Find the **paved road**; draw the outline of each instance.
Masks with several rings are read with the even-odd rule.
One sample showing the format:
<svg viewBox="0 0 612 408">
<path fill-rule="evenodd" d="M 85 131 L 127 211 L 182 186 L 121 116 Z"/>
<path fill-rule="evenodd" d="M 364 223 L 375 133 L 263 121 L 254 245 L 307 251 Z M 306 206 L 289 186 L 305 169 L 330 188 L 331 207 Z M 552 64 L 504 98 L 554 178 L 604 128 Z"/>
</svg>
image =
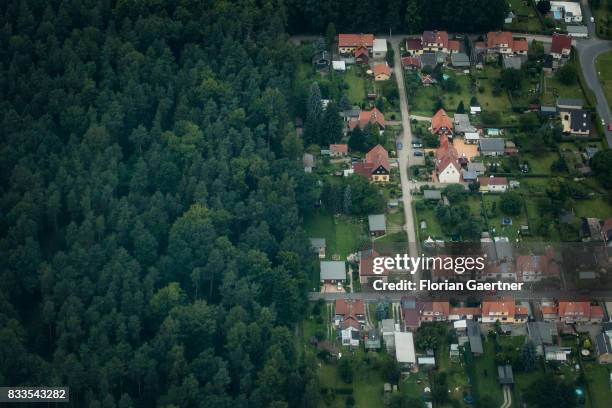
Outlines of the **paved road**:
<svg viewBox="0 0 612 408">
<path fill-rule="evenodd" d="M 412 197 L 410 193 L 410 183 L 408 175 L 408 170 L 412 153 L 412 137 L 406 92 L 404 84 L 403 70 L 402 70 L 400 49 L 399 48 L 400 38 L 392 37 L 391 42 L 394 52 L 394 66 L 395 76 L 399 90 L 401 119 L 403 128 L 402 135 L 402 139 L 403 149 L 398 151 L 399 166 L 405 219 L 405 225 L 409 247 L 408 250 L 410 254 L 414 256 L 417 252 L 417 242 L 415 230 L 415 224 L 412 209 Z M 415 274 L 414 279 L 419 279 Z"/>
</svg>

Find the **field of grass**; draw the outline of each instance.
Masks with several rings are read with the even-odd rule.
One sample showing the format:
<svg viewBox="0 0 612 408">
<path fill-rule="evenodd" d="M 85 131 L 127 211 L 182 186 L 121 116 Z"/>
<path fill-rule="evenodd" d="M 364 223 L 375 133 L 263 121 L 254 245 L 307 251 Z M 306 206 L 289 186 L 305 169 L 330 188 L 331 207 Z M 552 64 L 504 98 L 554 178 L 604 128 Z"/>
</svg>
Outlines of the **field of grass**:
<svg viewBox="0 0 612 408">
<path fill-rule="evenodd" d="M 538 32 L 542 30 L 542 25 L 538 17 L 536 12 L 530 3 L 526 0 L 510 0 L 509 2 L 510 10 L 517 16 L 512 23 L 504 25 L 504 28 L 511 31 L 524 32 Z"/>
<path fill-rule="evenodd" d="M 495 235 L 500 236 L 507 236 L 512 241 L 519 237 L 519 233 L 521 225 L 527 225 L 527 219 L 523 209 L 518 216 L 508 216 L 512 221 L 512 225 L 508 226 L 502 226 L 502 218 L 507 216 L 501 211 L 500 204 L 501 196 L 497 195 L 483 195 L 483 203 L 487 213 L 488 223 L 490 229 L 495 229 Z"/>
<path fill-rule="evenodd" d="M 503 399 L 502 390 L 497 380 L 497 369 L 495 363 L 495 356 L 494 343 L 487 338 L 483 343 L 484 353 L 482 356 L 475 357 L 475 374 L 477 377 L 477 384 L 480 397 L 487 395 L 491 397 L 495 401 L 497 406 L 502 405 Z"/>
<path fill-rule="evenodd" d="M 604 91 L 609 105 L 612 105 L 612 51 L 601 55 L 597 58 L 596 63 L 597 70 L 599 74 L 600 80 L 603 84 Z"/>
<path fill-rule="evenodd" d="M 368 237 L 365 231 L 366 225 L 363 220 L 343 216 L 335 217 L 323 211 L 318 211 L 305 216 L 304 225 L 307 234 L 311 237 L 322 237 L 326 238 L 327 251 L 326 249 L 327 259 L 332 259 L 332 255 L 337 254 L 344 260 L 349 254 L 357 251 L 362 243 L 367 242 Z"/>
<path fill-rule="evenodd" d="M 606 366 L 593 363 L 584 363 L 584 370 L 585 376 L 589 387 L 590 393 L 591 408 L 604 408 L 608 407 L 612 398 L 612 391 L 610 390 L 609 377 L 609 371 Z"/>
<path fill-rule="evenodd" d="M 556 75 L 551 75 L 549 76 L 544 76 L 542 84 L 542 91 L 541 101 L 543 105 L 555 105 L 558 97 L 565 98 L 578 98 L 587 101 L 587 100 L 578 82 L 572 85 L 566 85 L 557 80 Z"/>
<path fill-rule="evenodd" d="M 428 208 L 421 211 L 417 211 L 417 219 L 416 228 L 418 228 L 421 240 L 427 239 L 427 237 L 438 238 L 443 238 L 443 234 L 441 226 L 438 221 L 435 212 L 434 208 Z M 427 226 L 425 230 L 421 230 L 421 224 L 422 220 L 426 222 Z"/>
<path fill-rule="evenodd" d="M 408 97 L 411 113 L 418 115 L 431 116 L 436 102 L 440 98 L 442 99 L 444 106 L 447 111 L 454 112 L 461 100 L 467 108 L 471 98 L 469 77 L 464 74 L 459 74 L 452 70 L 443 70 L 444 74 L 448 75 L 455 78 L 461 88 L 459 93 L 449 92 L 444 91 L 439 85 L 426 86 L 418 86 L 415 96 Z"/>
<path fill-rule="evenodd" d="M 574 208 L 576 213 L 576 217 L 595 217 L 603 219 L 607 218 L 612 217 L 612 206 L 605 198 L 601 197 L 591 199 L 587 200 L 576 200 Z"/>
<path fill-rule="evenodd" d="M 511 110 L 511 104 L 506 92 L 502 92 L 500 96 L 493 95 L 493 91 L 498 80 L 501 74 L 501 68 L 487 64 L 483 70 L 479 71 L 475 71 L 474 75 L 477 81 L 477 88 L 483 87 L 483 92 L 478 91 L 476 97 L 484 111 L 488 111 L 507 112 Z"/>
<path fill-rule="evenodd" d="M 345 81 L 348 85 L 347 95 L 351 104 L 357 105 L 361 105 L 366 98 L 366 79 L 361 75 L 364 75 L 359 68 L 354 66 L 346 71 L 344 78 Z"/>
<path fill-rule="evenodd" d="M 551 166 L 553 162 L 559 159 L 559 156 L 557 152 L 547 152 L 542 154 L 536 155 L 529 153 L 522 154 L 520 157 L 521 161 L 526 161 L 529 163 L 530 171 L 531 173 L 539 175 L 551 175 Z"/>
</svg>

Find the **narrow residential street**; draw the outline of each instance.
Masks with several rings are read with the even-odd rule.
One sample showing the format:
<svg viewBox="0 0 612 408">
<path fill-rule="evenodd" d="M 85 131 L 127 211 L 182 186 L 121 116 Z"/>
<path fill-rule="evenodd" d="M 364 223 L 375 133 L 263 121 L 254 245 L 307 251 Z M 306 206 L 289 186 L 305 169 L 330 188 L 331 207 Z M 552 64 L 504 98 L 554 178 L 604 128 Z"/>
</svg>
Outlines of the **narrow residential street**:
<svg viewBox="0 0 612 408">
<path fill-rule="evenodd" d="M 401 150 L 398 150 L 398 156 L 405 221 L 409 254 L 413 255 L 417 255 L 417 241 L 415 231 L 415 223 L 412 208 L 412 197 L 410 193 L 410 182 L 408 172 L 412 150 L 412 137 L 409 112 L 401 62 L 401 55 L 399 47 L 400 38 L 396 37 L 392 37 L 391 42 L 394 52 L 394 70 L 400 97 L 400 107 L 403 131 L 402 130 L 401 142 L 403 146 Z M 414 275 L 415 282 L 420 276 Z"/>
</svg>

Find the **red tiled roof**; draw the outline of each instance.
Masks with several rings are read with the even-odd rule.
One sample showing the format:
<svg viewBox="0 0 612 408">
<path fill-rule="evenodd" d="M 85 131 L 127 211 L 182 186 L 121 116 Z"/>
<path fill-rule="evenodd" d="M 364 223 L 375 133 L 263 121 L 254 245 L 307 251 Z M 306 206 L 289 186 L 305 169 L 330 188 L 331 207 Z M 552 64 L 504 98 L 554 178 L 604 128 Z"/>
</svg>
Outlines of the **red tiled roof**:
<svg viewBox="0 0 612 408">
<path fill-rule="evenodd" d="M 374 124 L 375 123 L 379 124 L 380 127 L 385 128 L 385 119 L 383 114 L 375 107 L 370 111 L 361 111 L 359 115 L 359 127 L 362 129 L 366 127 L 368 123 Z"/>
<path fill-rule="evenodd" d="M 461 47 L 461 43 L 459 41 L 455 40 L 451 40 L 449 41 L 448 42 L 448 49 L 452 51 L 456 51 L 456 52 L 460 51 Z"/>
<path fill-rule="evenodd" d="M 436 167 L 438 172 L 439 173 L 443 171 L 450 165 L 454 166 L 457 171 L 460 172 L 461 170 L 460 166 L 456 158 L 452 158 L 451 156 L 447 156 L 445 157 L 439 161 Z"/>
<path fill-rule="evenodd" d="M 346 144 L 330 144 L 329 146 L 329 150 L 334 153 L 348 153 L 348 145 Z"/>
<path fill-rule="evenodd" d="M 601 228 L 602 233 L 607 237 L 612 229 L 612 218 L 609 218 L 605 220 L 602 227 Z"/>
<path fill-rule="evenodd" d="M 373 74 L 376 76 L 381 74 L 385 74 L 388 76 L 392 75 L 391 74 L 391 70 L 389 66 L 386 64 L 380 63 L 373 66 Z"/>
<path fill-rule="evenodd" d="M 356 47 L 360 46 L 371 47 L 373 46 L 374 36 L 373 34 L 339 34 L 339 47 Z"/>
<path fill-rule="evenodd" d="M 520 40 L 514 40 L 512 46 L 513 51 L 516 52 L 528 51 L 528 43 L 526 40 L 522 39 Z"/>
<path fill-rule="evenodd" d="M 446 128 L 452 131 L 453 127 L 453 122 L 447 114 L 444 109 L 439 109 L 434 115 L 431 120 L 432 133 L 437 133 L 441 128 Z"/>
<path fill-rule="evenodd" d="M 421 61 L 419 57 L 403 57 L 402 60 L 402 64 L 404 67 L 409 66 L 413 66 L 419 68 L 421 67 Z"/>
<path fill-rule="evenodd" d="M 406 42 L 406 49 L 409 51 L 417 51 L 422 50 L 422 44 L 421 39 L 408 39 Z"/>
<path fill-rule="evenodd" d="M 451 157 L 453 159 L 458 159 L 458 153 L 455 147 L 450 143 L 446 134 L 440 135 L 440 147 L 436 151 L 436 156 L 437 160 L 441 161 L 447 157 Z"/>
<path fill-rule="evenodd" d="M 450 309 L 450 315 L 469 316 L 477 316 L 481 314 L 481 309 L 477 307 L 455 307 Z"/>
<path fill-rule="evenodd" d="M 418 301 L 416 306 L 418 310 L 421 314 L 430 313 L 439 315 L 448 316 L 450 311 L 450 306 L 448 301 L 443 301 L 436 300 L 432 301 Z"/>
<path fill-rule="evenodd" d="M 422 83 L 425 84 L 432 84 L 435 82 L 431 75 L 422 75 L 421 78 Z"/>
<path fill-rule="evenodd" d="M 359 266 L 359 276 L 388 276 L 390 271 L 384 267 L 382 274 L 375 274 L 373 271 L 373 258 L 380 256 L 376 251 L 372 250 L 365 251 L 361 251 L 360 261 Z"/>
<path fill-rule="evenodd" d="M 488 176 L 490 177 L 484 176 L 480 176 L 482 177 L 478 177 L 478 179 L 480 186 L 499 185 L 507 185 L 508 181 L 506 177 Z"/>
<path fill-rule="evenodd" d="M 523 274 L 526 272 L 532 273 L 539 272 L 546 277 L 552 277 L 559 276 L 559 267 L 554 261 L 554 252 L 552 248 L 545 254 L 540 256 L 524 255 L 517 256 L 516 261 L 516 273 L 518 282 L 523 282 Z"/>
<path fill-rule="evenodd" d="M 580 301 L 576 302 L 568 301 L 560 301 L 558 305 L 558 313 L 560 317 L 573 316 L 579 315 L 588 317 L 590 312 L 590 302 Z"/>
<path fill-rule="evenodd" d="M 482 301 L 482 316 L 494 316 L 502 313 L 506 316 L 513 318 L 515 316 L 516 306 L 514 300 L 512 298 L 508 298 L 498 301 Z"/>
<path fill-rule="evenodd" d="M 359 322 L 354 316 L 350 315 L 345 317 L 342 323 L 342 328 L 344 329 L 348 329 L 346 328 L 351 327 L 357 330 L 360 330 L 360 326 L 361 327 Z"/>
<path fill-rule="evenodd" d="M 526 307 L 520 306 L 516 306 L 515 314 L 523 316 L 528 315 L 528 308 Z"/>
<path fill-rule="evenodd" d="M 590 309 L 590 316 L 593 317 L 603 317 L 604 315 L 603 307 L 595 305 L 597 306 L 591 306 Z"/>
<path fill-rule="evenodd" d="M 555 33 L 554 33 L 552 37 L 552 42 L 550 52 L 552 53 L 561 54 L 564 49 L 571 50 L 571 36 Z"/>
<path fill-rule="evenodd" d="M 350 315 L 354 316 L 357 315 L 365 315 L 365 305 L 363 300 L 359 299 L 336 299 L 335 304 L 335 315 L 343 315 L 345 316 Z"/>
<path fill-rule="evenodd" d="M 369 57 L 368 49 L 365 47 L 361 46 L 357 48 L 354 53 L 355 58 L 358 58 L 362 56 Z"/>
<path fill-rule="evenodd" d="M 491 49 L 497 47 L 501 44 L 507 44 L 509 48 L 513 46 L 512 32 L 502 31 L 497 32 L 489 32 L 487 35 L 487 48 Z"/>
<path fill-rule="evenodd" d="M 382 145 L 378 144 L 367 153 L 365 159 L 366 163 L 370 163 L 374 164 L 374 168 L 378 168 L 379 166 L 383 166 L 388 172 L 390 168 L 388 158 L 388 153 Z"/>
<path fill-rule="evenodd" d="M 542 306 L 541 309 L 541 311 L 543 315 L 547 315 L 551 314 L 556 315 L 558 314 L 558 308 L 555 306 Z"/>
<path fill-rule="evenodd" d="M 424 31 L 422 36 L 422 40 L 423 44 L 443 44 L 443 47 L 446 48 L 448 47 L 448 32 L 444 31 Z"/>
</svg>

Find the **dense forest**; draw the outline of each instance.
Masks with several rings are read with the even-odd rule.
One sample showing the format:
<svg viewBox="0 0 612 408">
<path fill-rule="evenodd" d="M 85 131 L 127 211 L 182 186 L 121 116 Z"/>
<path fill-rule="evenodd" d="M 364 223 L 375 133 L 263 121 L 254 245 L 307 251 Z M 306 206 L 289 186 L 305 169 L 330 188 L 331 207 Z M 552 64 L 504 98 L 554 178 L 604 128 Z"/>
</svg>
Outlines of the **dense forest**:
<svg viewBox="0 0 612 408">
<path fill-rule="evenodd" d="M 458 32 L 479 33 L 501 29 L 509 8 L 506 0 L 375 0 L 368 1 L 354 0 L 339 1 L 330 0 L 286 0 L 291 33 L 307 33 L 324 34 L 331 23 L 337 32 L 363 32 L 388 33 L 390 29 L 395 33 L 405 33 L 416 34 L 428 29 L 442 29 Z"/>
<path fill-rule="evenodd" d="M 300 227 L 302 213 L 315 203 L 314 185 L 300 167 L 301 148 L 291 124 L 294 110 L 290 96 L 298 57 L 286 34 L 287 11 L 281 0 L 239 1 L 161 0 L 7 0 L 0 3 L 0 127 L 0 385 L 69 385 L 73 407 L 303 407 L 316 405 L 318 392 L 312 359 L 296 350 L 293 329 L 304 313 L 308 277 L 313 267 L 305 234 Z"/>
</svg>

